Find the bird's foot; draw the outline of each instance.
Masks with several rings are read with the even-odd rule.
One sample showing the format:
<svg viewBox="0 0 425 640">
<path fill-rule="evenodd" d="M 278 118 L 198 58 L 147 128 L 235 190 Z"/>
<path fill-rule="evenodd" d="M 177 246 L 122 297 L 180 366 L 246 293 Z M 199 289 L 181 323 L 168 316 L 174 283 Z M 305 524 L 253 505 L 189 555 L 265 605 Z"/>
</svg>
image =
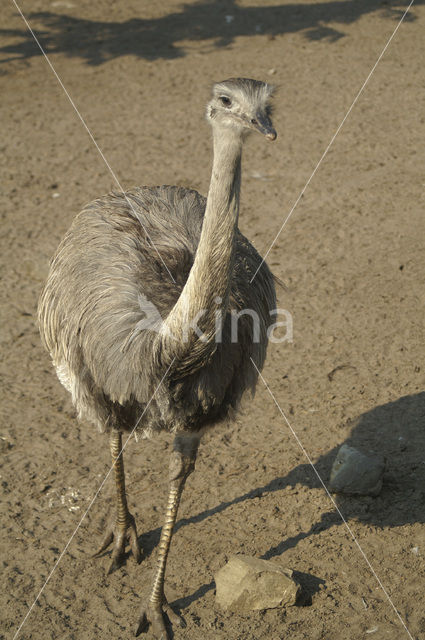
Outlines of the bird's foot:
<svg viewBox="0 0 425 640">
<path fill-rule="evenodd" d="M 154 603 L 150 600 L 147 605 L 143 607 L 136 632 L 136 637 L 140 634 L 146 632 L 151 625 L 152 629 L 152 632 L 157 640 L 171 640 L 171 636 L 166 627 L 166 617 L 171 624 L 185 628 L 186 624 L 183 618 L 172 609 L 164 596 L 162 603 Z"/>
<path fill-rule="evenodd" d="M 142 558 L 134 517 L 129 512 L 126 525 L 116 522 L 109 525 L 99 549 L 92 556 L 97 557 L 106 550 L 114 540 L 111 564 L 107 573 L 110 574 L 124 564 L 126 556 L 125 551 L 126 542 L 129 542 L 134 557 L 137 563 L 140 563 Z"/>
</svg>

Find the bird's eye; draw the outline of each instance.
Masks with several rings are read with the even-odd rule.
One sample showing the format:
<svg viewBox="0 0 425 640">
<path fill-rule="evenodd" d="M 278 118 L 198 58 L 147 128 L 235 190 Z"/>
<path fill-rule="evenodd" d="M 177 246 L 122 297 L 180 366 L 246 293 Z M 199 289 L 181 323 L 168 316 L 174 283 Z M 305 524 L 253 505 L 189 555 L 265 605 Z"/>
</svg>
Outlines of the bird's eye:
<svg viewBox="0 0 425 640">
<path fill-rule="evenodd" d="M 223 105 L 227 107 L 230 107 L 232 103 L 230 98 L 226 96 L 221 96 L 220 99 Z"/>
</svg>

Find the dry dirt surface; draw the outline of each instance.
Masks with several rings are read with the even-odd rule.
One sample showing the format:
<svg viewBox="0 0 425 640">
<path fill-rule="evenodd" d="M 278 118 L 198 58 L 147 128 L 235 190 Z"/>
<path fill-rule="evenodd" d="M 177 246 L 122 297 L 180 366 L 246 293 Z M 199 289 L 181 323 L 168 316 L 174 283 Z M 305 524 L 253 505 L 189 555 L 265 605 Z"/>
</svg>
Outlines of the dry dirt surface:
<svg viewBox="0 0 425 640">
<path fill-rule="evenodd" d="M 279 640 L 425 639 L 424 590 L 425 521 L 424 262 L 424 39 L 425 1 L 416 0 L 267 257 L 270 265 L 287 286 L 279 295 L 279 306 L 293 314 L 293 341 L 271 345 L 263 374 L 269 390 L 260 381 L 256 395 L 232 423 L 220 425 L 205 436 L 195 471 L 186 485 L 169 559 L 166 594 L 187 621 L 187 629 L 174 629 L 174 639 Z M 37 334 L 36 307 L 51 256 L 75 214 L 90 200 L 118 186 L 12 2 L 4 0 L 0 44 L 2 300 L 1 519 L 2 586 L 0 594 L 1 638 L 91 640 L 132 638 L 142 603 L 150 588 L 167 488 L 167 438 L 130 444 L 125 453 L 130 507 L 137 520 L 144 559 L 138 567 L 130 556 L 124 568 L 107 577 L 108 553 L 96 561 L 90 557 L 114 508 L 114 490 L 110 478 L 74 534 L 110 466 L 107 439 L 77 421 L 67 393 L 60 385 Z M 237 75 L 269 80 L 279 86 L 274 120 L 279 137 L 273 145 L 254 135 L 244 153 L 241 228 L 262 254 L 266 253 L 407 7 L 391 0 L 270 1 L 249 0 L 136 2 L 23 0 L 20 6 L 121 186 L 179 184 L 207 193 L 211 163 L 210 132 L 202 116 L 212 82 Z M 213 575 L 234 552 L 266 558 L 293 569 L 304 590 L 299 606 L 241 616 L 222 612 L 215 603 Z M 333 459 L 342 442 L 387 457 L 383 488 L 379 497 L 337 498 L 333 504 L 317 476 L 327 483 Z M 49 575 L 49 580 L 22 627 L 18 630 Z"/>
</svg>

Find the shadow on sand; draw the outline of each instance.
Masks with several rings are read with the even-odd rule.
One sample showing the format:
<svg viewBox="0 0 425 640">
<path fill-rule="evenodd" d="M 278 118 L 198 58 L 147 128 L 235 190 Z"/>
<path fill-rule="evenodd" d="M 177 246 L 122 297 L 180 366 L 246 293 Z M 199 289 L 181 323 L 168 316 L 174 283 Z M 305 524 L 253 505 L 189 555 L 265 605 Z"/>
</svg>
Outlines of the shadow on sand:
<svg viewBox="0 0 425 640">
<path fill-rule="evenodd" d="M 338 507 L 346 520 L 355 519 L 379 527 L 392 527 L 425 522 L 425 392 L 415 395 L 403 397 L 394 402 L 380 406 L 362 415 L 353 423 L 351 433 L 345 443 L 364 452 L 380 452 L 386 459 L 386 467 L 383 489 L 377 498 L 335 496 Z M 178 520 L 174 531 L 191 524 L 195 524 L 223 511 L 233 505 L 301 484 L 313 488 L 323 488 L 315 473 L 309 464 L 302 464 L 290 471 L 286 476 L 276 478 L 266 485 L 254 489 L 227 502 L 223 502 L 190 518 Z M 261 556 L 265 559 L 272 559 L 295 547 L 301 540 L 320 533 L 338 524 L 343 526 L 340 516 L 330 503 L 330 511 L 322 514 L 320 521 L 313 524 L 309 530 L 279 541 Z M 301 573 L 297 576 L 303 588 L 303 598 L 300 604 L 304 605 L 309 603 L 323 581 L 317 577 Z M 327 485 L 331 467 L 341 443 L 314 462 L 317 471 Z M 175 607 L 183 609 L 215 587 L 214 582 L 201 586 L 193 593 L 174 602 Z M 145 555 L 149 555 L 158 544 L 161 529 L 157 528 L 142 535 L 140 541 Z"/>
<path fill-rule="evenodd" d="M 354 22 L 363 16 L 377 11 L 395 24 L 402 17 L 406 4 L 396 0 L 342 0 L 314 3 L 295 3 L 276 6 L 258 6 L 240 7 L 235 0 L 201 0 L 183 6 L 181 11 L 150 19 L 139 17 L 119 22 L 90 20 L 73 16 L 48 12 L 33 13 L 26 15 L 46 53 L 51 54 L 59 53 L 84 59 L 89 65 L 98 65 L 121 56 L 132 55 L 149 60 L 172 59 L 186 55 L 185 42 L 204 43 L 205 53 L 215 48 L 229 47 L 238 36 L 274 36 L 302 31 L 309 40 L 326 39 L 333 42 L 344 36 L 343 26 Z M 23 23 L 21 29 L 0 29 L 0 37 L 16 38 L 16 42 L 0 47 L 0 53 L 6 56 L 3 63 L 16 59 L 28 59 L 42 54 L 32 36 Z M 414 9 L 425 0 L 418 0 L 404 20 L 415 20 Z"/>
</svg>

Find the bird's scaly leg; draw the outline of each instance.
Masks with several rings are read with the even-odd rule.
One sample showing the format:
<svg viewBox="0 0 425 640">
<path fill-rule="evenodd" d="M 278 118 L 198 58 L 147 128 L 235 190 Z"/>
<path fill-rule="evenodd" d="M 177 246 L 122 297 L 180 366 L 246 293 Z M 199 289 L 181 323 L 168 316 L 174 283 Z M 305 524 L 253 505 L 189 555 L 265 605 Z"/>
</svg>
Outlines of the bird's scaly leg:
<svg viewBox="0 0 425 640">
<path fill-rule="evenodd" d="M 171 609 L 165 597 L 164 590 L 164 581 L 167 558 L 180 500 L 187 477 L 193 472 L 199 443 L 199 438 L 191 436 L 176 436 L 170 461 L 169 475 L 170 485 L 165 520 L 161 533 L 158 552 L 157 567 L 150 597 L 147 603 L 143 608 L 140 616 L 136 636 L 145 631 L 152 625 L 152 630 L 156 637 L 162 640 L 170 640 L 166 627 L 164 613 L 168 617 L 171 623 L 184 627 L 185 623 L 182 618 Z"/>
<path fill-rule="evenodd" d="M 110 436 L 110 448 L 114 471 L 115 480 L 117 492 L 117 514 L 115 523 L 111 523 L 108 527 L 101 545 L 94 555 L 97 556 L 107 549 L 107 548 L 114 540 L 114 546 L 111 564 L 108 573 L 111 573 L 123 564 L 125 557 L 125 549 L 126 541 L 129 540 L 133 555 L 138 563 L 141 561 L 141 553 L 139 545 L 136 526 L 134 518 L 128 509 L 125 487 L 125 479 L 122 446 L 122 439 L 121 432 L 116 429 L 112 429 Z"/>
</svg>

